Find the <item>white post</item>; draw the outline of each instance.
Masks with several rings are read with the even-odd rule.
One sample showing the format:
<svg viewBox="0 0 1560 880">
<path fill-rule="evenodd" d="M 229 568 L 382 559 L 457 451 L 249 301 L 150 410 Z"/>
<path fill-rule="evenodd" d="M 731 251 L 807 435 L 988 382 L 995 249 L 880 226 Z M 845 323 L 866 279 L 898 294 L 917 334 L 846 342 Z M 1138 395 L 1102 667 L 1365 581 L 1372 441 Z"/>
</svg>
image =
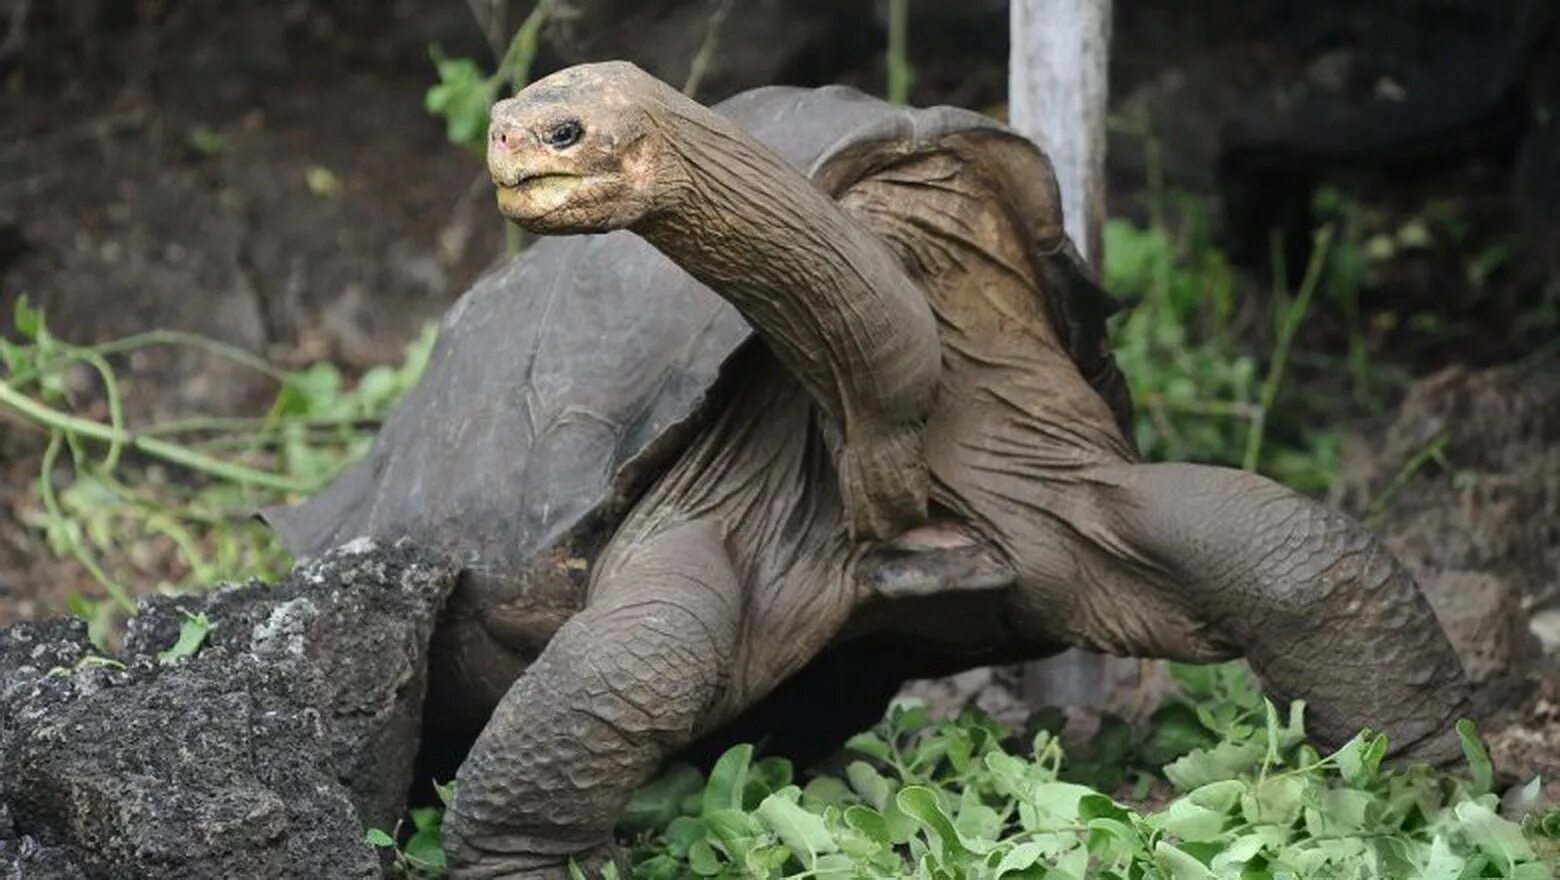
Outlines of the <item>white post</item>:
<svg viewBox="0 0 1560 880">
<path fill-rule="evenodd" d="M 1065 227 L 1086 260 L 1097 267 L 1101 252 L 1100 240 L 1104 209 L 1105 128 L 1108 92 L 1108 59 L 1111 25 L 1111 0 L 1012 0 L 1010 14 L 1009 116 L 1012 126 L 1041 145 L 1054 163 L 1061 191 Z"/>
<path fill-rule="evenodd" d="M 1058 179 L 1066 230 L 1085 259 L 1099 272 L 1104 205 L 1105 128 L 1108 91 L 1108 58 L 1111 24 L 1111 0 L 1010 0 L 1009 121 L 1016 130 L 1038 143 L 1051 159 Z M 1102 707 L 1107 683 L 1106 657 L 1073 651 L 1029 665 L 1024 672 L 1025 699 L 1061 706 Z"/>
</svg>

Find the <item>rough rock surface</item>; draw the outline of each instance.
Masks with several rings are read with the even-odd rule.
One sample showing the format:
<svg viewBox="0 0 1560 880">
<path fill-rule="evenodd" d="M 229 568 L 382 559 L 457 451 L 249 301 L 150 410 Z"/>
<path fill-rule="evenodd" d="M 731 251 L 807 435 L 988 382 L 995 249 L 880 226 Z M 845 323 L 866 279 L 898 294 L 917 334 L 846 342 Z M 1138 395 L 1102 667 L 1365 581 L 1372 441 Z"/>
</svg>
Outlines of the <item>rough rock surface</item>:
<svg viewBox="0 0 1560 880">
<path fill-rule="evenodd" d="M 83 659 L 96 656 L 79 622 L 58 620 L 0 630 L 0 878 L 366 878 L 382 876 L 381 858 L 364 843 L 365 827 L 392 827 L 402 811 L 416 753 L 429 635 L 456 574 L 449 562 L 410 547 L 379 548 L 361 541 L 303 565 L 278 585 L 230 586 L 204 597 L 146 600 L 127 637 L 121 665 Z M 186 612 L 205 615 L 212 627 L 194 656 L 164 659 L 158 655 L 177 643 Z"/>
</svg>

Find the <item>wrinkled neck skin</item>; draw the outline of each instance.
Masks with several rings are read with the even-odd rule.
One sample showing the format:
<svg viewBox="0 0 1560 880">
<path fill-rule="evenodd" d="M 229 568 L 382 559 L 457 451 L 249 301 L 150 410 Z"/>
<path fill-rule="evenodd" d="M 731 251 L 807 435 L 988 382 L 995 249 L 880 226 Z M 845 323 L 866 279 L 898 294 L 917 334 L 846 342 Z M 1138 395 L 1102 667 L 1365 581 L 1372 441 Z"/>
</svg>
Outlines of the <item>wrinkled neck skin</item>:
<svg viewBox="0 0 1560 880">
<path fill-rule="evenodd" d="M 823 411 L 840 461 L 841 480 L 855 535 L 886 538 L 925 518 L 927 487 L 920 435 L 935 394 L 940 363 L 935 321 L 923 293 L 883 242 L 859 225 L 797 171 L 723 117 L 689 100 L 667 105 L 658 117 L 675 166 L 658 209 L 630 228 L 736 307 Z"/>
</svg>

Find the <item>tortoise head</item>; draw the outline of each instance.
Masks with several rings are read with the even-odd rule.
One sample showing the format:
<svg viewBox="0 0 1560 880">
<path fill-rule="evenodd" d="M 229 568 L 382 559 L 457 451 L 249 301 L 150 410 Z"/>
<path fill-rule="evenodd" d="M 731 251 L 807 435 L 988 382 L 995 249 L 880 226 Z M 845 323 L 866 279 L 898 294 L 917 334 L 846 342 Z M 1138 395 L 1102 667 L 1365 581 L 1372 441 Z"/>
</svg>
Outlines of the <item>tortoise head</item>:
<svg viewBox="0 0 1560 880">
<path fill-rule="evenodd" d="M 535 82 L 492 108 L 487 149 L 488 167 L 496 187 L 499 211 L 529 231 L 546 234 L 599 232 L 628 227 L 651 212 L 666 194 L 676 165 L 656 120 L 670 88 L 627 62 L 608 62 L 570 67 Z"/>
</svg>

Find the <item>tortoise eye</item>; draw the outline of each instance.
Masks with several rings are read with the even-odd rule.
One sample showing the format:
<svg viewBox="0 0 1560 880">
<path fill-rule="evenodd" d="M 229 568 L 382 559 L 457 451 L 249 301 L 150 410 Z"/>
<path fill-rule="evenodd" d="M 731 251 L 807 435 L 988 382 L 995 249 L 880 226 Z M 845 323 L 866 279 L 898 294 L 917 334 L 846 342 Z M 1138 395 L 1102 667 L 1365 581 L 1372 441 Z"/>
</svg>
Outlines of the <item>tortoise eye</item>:
<svg viewBox="0 0 1560 880">
<path fill-rule="evenodd" d="M 544 141 L 547 145 L 555 149 L 564 149 L 577 143 L 583 134 L 583 127 L 579 121 L 571 119 L 553 125 L 545 134 Z"/>
</svg>

